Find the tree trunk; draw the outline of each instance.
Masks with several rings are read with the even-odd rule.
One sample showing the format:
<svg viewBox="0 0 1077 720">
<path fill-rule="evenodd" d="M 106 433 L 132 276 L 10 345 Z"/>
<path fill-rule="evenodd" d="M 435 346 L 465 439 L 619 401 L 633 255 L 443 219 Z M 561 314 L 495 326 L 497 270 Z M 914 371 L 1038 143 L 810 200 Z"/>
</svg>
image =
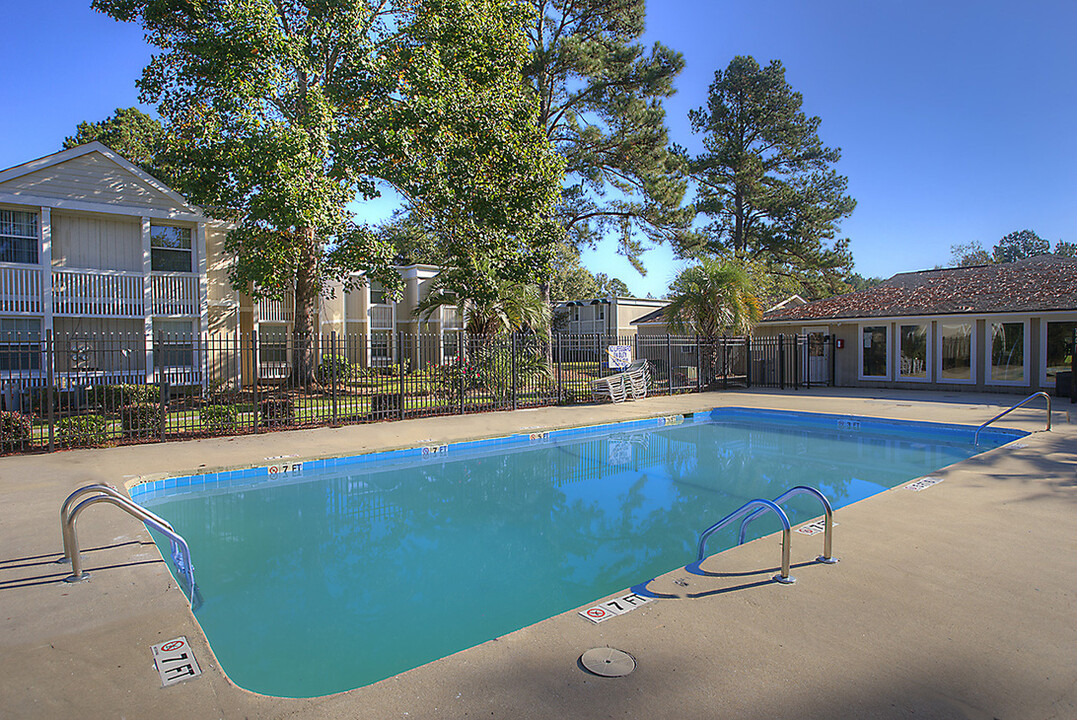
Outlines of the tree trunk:
<svg viewBox="0 0 1077 720">
<path fill-rule="evenodd" d="M 299 228 L 299 234 L 303 241 L 301 246 L 299 262 L 296 272 L 294 298 L 294 319 L 293 332 L 294 338 L 292 376 L 293 383 L 300 387 L 308 387 L 316 384 L 315 315 L 317 311 L 317 281 L 320 258 L 320 251 L 314 227 Z"/>
</svg>

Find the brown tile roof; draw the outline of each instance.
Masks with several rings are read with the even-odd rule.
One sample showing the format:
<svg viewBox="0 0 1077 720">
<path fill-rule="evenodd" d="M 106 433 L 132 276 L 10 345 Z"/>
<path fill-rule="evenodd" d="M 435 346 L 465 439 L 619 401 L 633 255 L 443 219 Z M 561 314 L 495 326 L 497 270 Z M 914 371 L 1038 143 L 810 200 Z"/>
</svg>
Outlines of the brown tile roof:
<svg viewBox="0 0 1077 720">
<path fill-rule="evenodd" d="M 763 323 L 789 321 L 1004 312 L 1038 312 L 1058 310 L 1077 310 L 1077 259 L 1043 255 L 1034 258 L 1003 264 L 929 270 L 897 274 L 875 287 L 849 294 L 815 301 L 801 306 L 774 311 L 764 315 Z"/>
</svg>

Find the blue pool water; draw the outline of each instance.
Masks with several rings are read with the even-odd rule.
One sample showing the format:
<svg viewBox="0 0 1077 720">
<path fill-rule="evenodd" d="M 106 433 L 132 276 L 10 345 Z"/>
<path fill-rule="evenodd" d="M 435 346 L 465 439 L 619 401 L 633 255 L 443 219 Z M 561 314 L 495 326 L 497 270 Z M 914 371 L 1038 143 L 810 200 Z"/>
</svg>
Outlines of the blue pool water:
<svg viewBox="0 0 1077 720">
<path fill-rule="evenodd" d="M 798 483 L 816 486 L 838 508 L 1024 435 L 995 429 L 981 434 L 980 448 L 971 446 L 973 428 L 836 416 L 726 408 L 685 418 L 659 419 L 448 446 L 433 453 L 419 449 L 304 464 L 301 474 L 271 479 L 264 468 L 146 483 L 132 488 L 132 496 L 168 520 L 189 542 L 201 598 L 195 614 L 224 670 L 239 686 L 268 695 L 308 697 L 346 690 L 374 682 L 597 599 L 693 561 L 698 532 L 752 498 L 773 498 Z M 816 500 L 796 497 L 787 508 L 796 524 L 821 514 Z M 735 528 L 710 540 L 710 553 L 735 545 Z M 762 518 L 751 526 L 754 538 L 777 530 L 776 519 Z M 821 541 L 797 535 L 796 543 Z"/>
</svg>

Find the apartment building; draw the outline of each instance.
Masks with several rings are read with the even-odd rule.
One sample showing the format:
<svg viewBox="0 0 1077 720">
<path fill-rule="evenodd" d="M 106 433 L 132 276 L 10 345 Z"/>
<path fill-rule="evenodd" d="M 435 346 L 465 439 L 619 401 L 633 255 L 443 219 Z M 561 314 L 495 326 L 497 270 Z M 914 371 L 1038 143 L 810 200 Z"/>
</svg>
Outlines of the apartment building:
<svg viewBox="0 0 1077 720">
<path fill-rule="evenodd" d="M 203 370 L 193 352 L 194 336 L 235 331 L 237 299 L 226 281 L 228 259 L 221 253 L 227 227 L 206 217 L 199 208 L 104 145 L 93 142 L 0 171 L 0 337 L 4 342 L 0 365 L 5 380 L 16 379 L 28 385 L 44 385 L 48 369 L 62 374 L 71 371 L 106 382 L 165 379 L 180 384 L 200 384 Z M 64 341 L 53 368 L 43 368 L 41 345 L 50 332 Z M 137 351 L 130 338 L 144 339 Z M 101 338 L 114 339 L 110 347 Z"/>
<path fill-rule="evenodd" d="M 202 210 L 103 144 L 94 142 L 0 171 L 0 382 L 43 386 L 51 369 L 58 385 L 77 374 L 79 384 L 166 381 L 174 385 L 202 385 L 242 373 L 248 383 L 257 362 L 259 380 L 285 377 L 291 364 L 294 298 L 256 301 L 232 288 L 228 274 L 233 259 L 223 249 L 229 226 L 206 216 Z M 316 326 L 324 339 L 335 333 L 351 361 L 373 366 L 397 363 L 402 353 L 418 363 L 418 347 L 401 347 L 398 333 L 435 335 L 436 359 L 454 355 L 464 319 L 456 307 L 443 307 L 426 319 L 414 313 L 439 269 L 425 264 L 397 268 L 404 281 L 404 296 L 394 301 L 376 280 L 346 292 L 341 284 L 331 288 L 318 305 Z M 54 336 L 53 367 L 46 367 L 44 344 Z"/>
<path fill-rule="evenodd" d="M 663 308 L 668 304 L 667 300 L 624 296 L 610 296 L 608 297 L 568 301 L 557 304 L 553 310 L 555 317 L 554 324 L 558 331 L 573 335 L 635 336 L 637 329 L 633 321 Z"/>
</svg>

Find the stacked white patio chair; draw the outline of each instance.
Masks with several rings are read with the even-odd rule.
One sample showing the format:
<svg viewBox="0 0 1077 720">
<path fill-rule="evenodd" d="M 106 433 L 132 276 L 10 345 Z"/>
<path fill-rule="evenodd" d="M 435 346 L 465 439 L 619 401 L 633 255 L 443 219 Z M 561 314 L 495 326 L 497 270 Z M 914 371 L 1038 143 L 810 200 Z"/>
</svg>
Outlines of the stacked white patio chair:
<svg viewBox="0 0 1077 720">
<path fill-rule="evenodd" d="M 629 391 L 629 383 L 624 373 L 619 373 L 591 381 L 592 399 L 599 399 L 607 397 L 613 402 L 618 403 L 622 402 L 627 398 Z"/>
<path fill-rule="evenodd" d="M 607 397 L 614 403 L 620 403 L 627 399 L 634 400 L 645 398 L 650 378 L 647 360 L 638 360 L 631 363 L 624 371 L 591 381 L 592 399 L 601 399 Z"/>
</svg>

